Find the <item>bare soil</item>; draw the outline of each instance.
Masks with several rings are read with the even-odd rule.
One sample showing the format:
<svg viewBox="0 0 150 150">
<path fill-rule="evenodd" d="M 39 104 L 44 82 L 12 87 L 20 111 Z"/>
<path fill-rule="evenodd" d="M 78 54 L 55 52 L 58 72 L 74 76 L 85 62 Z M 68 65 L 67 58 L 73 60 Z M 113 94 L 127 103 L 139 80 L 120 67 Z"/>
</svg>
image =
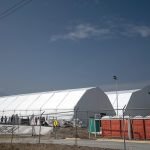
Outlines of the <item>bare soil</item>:
<svg viewBox="0 0 150 150">
<path fill-rule="evenodd" d="M 50 135 L 51 138 L 56 138 L 56 137 L 60 139 L 69 138 L 75 138 L 75 137 L 83 139 L 89 139 L 89 134 L 87 128 L 82 128 L 78 127 L 77 129 L 73 127 L 69 127 L 65 128 L 58 128 L 54 129 L 54 130 Z M 95 139 L 95 135 L 93 134 L 91 134 L 90 137 L 90 139 Z M 99 136 L 98 134 L 96 138 L 100 138 L 100 134 Z"/>
<path fill-rule="evenodd" d="M 103 148 L 87 147 L 79 146 L 81 147 L 65 145 L 51 144 L 29 144 L 28 142 L 33 140 L 33 142 L 38 141 L 39 136 L 35 136 L 33 137 L 30 135 L 14 135 L 13 137 L 13 141 L 17 141 L 17 140 L 22 143 L 15 143 L 15 142 L 12 144 L 8 143 L 6 144 L 5 142 L 11 141 L 11 139 L 12 135 L 1 135 L 0 137 L 0 141 L 4 143 L 1 143 L 0 146 L 0 150 L 111 150 L 113 149 Z M 73 138 L 77 137 L 83 139 L 87 139 L 89 138 L 89 134 L 86 128 L 80 128 L 69 127 L 65 128 L 58 128 L 54 129 L 54 131 L 44 136 L 41 136 L 41 140 L 55 139 L 56 138 L 58 139 Z M 91 135 L 91 139 L 95 139 L 95 136 L 93 135 Z M 99 135 L 98 137 L 100 137 Z M 22 142 L 21 141 L 22 139 Z"/>
</svg>

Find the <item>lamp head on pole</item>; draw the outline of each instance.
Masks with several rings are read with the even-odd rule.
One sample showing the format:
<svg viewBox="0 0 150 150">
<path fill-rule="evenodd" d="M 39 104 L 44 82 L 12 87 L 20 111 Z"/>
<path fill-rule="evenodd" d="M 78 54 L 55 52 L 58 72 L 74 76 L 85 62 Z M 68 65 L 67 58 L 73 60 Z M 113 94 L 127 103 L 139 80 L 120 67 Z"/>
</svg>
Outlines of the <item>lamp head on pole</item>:
<svg viewBox="0 0 150 150">
<path fill-rule="evenodd" d="M 118 78 L 118 77 L 114 75 L 113 78 L 115 80 L 119 79 Z"/>
</svg>

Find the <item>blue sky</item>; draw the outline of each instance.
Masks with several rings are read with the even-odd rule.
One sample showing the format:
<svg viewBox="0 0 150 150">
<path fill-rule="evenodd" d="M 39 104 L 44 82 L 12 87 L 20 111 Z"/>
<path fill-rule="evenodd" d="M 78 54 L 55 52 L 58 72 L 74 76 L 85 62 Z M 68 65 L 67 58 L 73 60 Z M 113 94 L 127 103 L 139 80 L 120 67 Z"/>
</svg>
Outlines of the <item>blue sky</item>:
<svg viewBox="0 0 150 150">
<path fill-rule="evenodd" d="M 119 85 L 120 89 L 126 89 L 139 88 L 150 83 L 150 8 L 149 10 L 150 0 L 76 0 L 32 0 L 32 1 L 12 14 L 0 19 L 0 66 L 1 70 L 0 79 L 0 93 L 9 95 L 14 94 L 43 91 L 76 88 L 95 86 L 105 87 L 111 90 L 114 86 L 113 75 L 117 75 L 119 78 Z M 0 0 L 0 14 L 21 0 Z"/>
</svg>

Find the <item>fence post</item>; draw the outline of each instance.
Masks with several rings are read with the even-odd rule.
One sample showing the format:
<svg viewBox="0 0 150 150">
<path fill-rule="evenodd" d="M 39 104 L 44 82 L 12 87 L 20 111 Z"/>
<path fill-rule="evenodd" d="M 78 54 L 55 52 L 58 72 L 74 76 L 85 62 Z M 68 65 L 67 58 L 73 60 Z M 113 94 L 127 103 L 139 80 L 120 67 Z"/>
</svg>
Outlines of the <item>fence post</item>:
<svg viewBox="0 0 150 150">
<path fill-rule="evenodd" d="M 89 114 L 87 110 L 87 118 L 85 119 L 87 119 L 86 123 L 87 125 L 86 124 L 87 128 L 89 124 L 89 116 L 88 118 Z"/>
<path fill-rule="evenodd" d="M 91 129 L 90 123 L 90 119 L 88 119 L 88 124 L 89 136 L 89 140 L 91 137 L 90 129 Z"/>
<path fill-rule="evenodd" d="M 12 115 L 12 121 L 13 127 L 12 125 L 12 130 L 11 143 L 11 145 L 13 141 L 14 131 L 15 118 L 15 109 L 14 111 L 14 115 Z"/>
<path fill-rule="evenodd" d="M 128 135 L 130 141 L 131 139 L 131 121 L 129 116 L 128 121 Z"/>
<path fill-rule="evenodd" d="M 122 111 L 123 115 L 123 131 L 124 135 L 123 133 L 124 145 L 124 150 L 126 150 L 126 146 L 125 135 L 125 124 L 124 113 L 126 105 L 123 107 L 123 113 Z"/>
<path fill-rule="evenodd" d="M 94 118 L 94 125 L 95 137 L 96 139 L 96 133 L 97 135 L 96 130 L 96 126 L 95 115 Z"/>
<path fill-rule="evenodd" d="M 77 146 L 77 138 L 78 134 L 77 127 L 77 117 L 78 113 L 77 115 L 78 111 L 79 108 L 78 107 L 75 111 L 75 117 L 76 115 L 75 124 L 75 146 Z"/>
<path fill-rule="evenodd" d="M 18 133 L 17 138 L 18 136 L 18 142 L 20 139 L 19 131 L 20 125 L 20 117 L 19 114 L 17 119 L 18 127 Z"/>
<path fill-rule="evenodd" d="M 39 144 L 40 144 L 41 132 L 41 118 L 45 111 L 41 114 L 41 109 L 40 111 L 40 116 L 39 120 L 40 124 L 39 133 Z"/>
</svg>

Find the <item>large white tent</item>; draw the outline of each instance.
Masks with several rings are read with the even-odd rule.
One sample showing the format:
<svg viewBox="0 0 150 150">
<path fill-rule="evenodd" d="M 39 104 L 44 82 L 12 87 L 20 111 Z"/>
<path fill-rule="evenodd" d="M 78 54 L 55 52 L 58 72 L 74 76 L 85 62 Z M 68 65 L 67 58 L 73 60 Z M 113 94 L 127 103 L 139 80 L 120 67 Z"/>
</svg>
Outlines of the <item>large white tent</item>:
<svg viewBox="0 0 150 150">
<path fill-rule="evenodd" d="M 127 114 L 131 116 L 149 116 L 150 114 L 150 86 L 148 86 L 144 87 L 144 88 L 133 93 L 128 104 L 126 108 L 125 114 Z"/>
<path fill-rule="evenodd" d="M 44 112 L 44 114 L 54 115 L 55 117 L 59 117 L 63 119 L 71 120 L 75 115 L 75 112 L 78 111 L 78 118 L 82 120 L 82 119 L 86 117 L 87 118 L 97 112 L 98 113 L 105 113 L 108 115 L 114 115 L 115 113 L 111 104 L 108 98 L 104 92 L 99 88 L 94 88 L 92 87 L 90 88 L 75 89 L 69 90 L 55 91 L 51 91 L 39 93 L 35 93 L 27 94 L 17 95 L 2 97 L 0 99 L 0 115 L 3 116 L 10 116 L 14 114 L 18 114 L 20 116 L 25 116 L 34 114 L 35 115 L 39 115 Z"/>
<path fill-rule="evenodd" d="M 120 115 L 122 115 L 122 111 L 123 107 L 128 105 L 128 101 L 129 102 L 131 97 L 134 92 L 139 91 L 139 89 L 133 89 L 135 90 L 131 90 L 117 91 L 105 92 L 105 93 L 108 97 L 112 105 L 116 112 L 117 112 L 117 98 L 118 100 L 118 110 L 119 108 L 118 113 Z"/>
</svg>

